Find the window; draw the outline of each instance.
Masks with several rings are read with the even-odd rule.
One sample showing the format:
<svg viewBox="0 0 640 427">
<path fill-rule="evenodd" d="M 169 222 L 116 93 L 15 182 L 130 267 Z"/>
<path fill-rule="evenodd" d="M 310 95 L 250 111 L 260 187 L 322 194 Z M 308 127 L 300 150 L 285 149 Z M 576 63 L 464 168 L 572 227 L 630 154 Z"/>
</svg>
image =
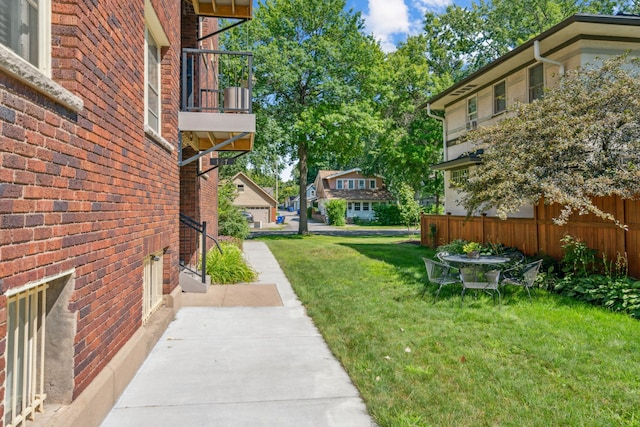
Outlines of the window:
<svg viewBox="0 0 640 427">
<path fill-rule="evenodd" d="M 476 97 L 472 97 L 467 100 L 467 122 L 470 123 L 477 123 L 478 114 L 477 113 L 477 99 Z"/>
<path fill-rule="evenodd" d="M 352 202 L 348 202 L 347 206 L 348 206 L 347 208 L 350 212 L 353 208 L 353 206 Z"/>
<path fill-rule="evenodd" d="M 145 112 L 144 121 L 145 125 L 159 135 L 161 135 L 161 107 L 162 103 L 161 96 L 161 48 L 169 45 L 169 41 L 157 15 L 151 4 L 150 0 L 145 0 L 145 19 L 146 23 L 145 32 L 145 59 L 144 68 L 145 82 Z"/>
<path fill-rule="evenodd" d="M 349 181 L 348 179 L 348 188 L 351 190 L 355 188 L 355 185 L 354 180 L 350 179 Z"/>
<path fill-rule="evenodd" d="M 464 183 L 468 180 L 469 173 L 469 169 L 467 168 L 463 168 L 459 169 L 453 170 L 450 172 L 450 176 L 451 184 L 454 186 L 460 185 Z"/>
<path fill-rule="evenodd" d="M 47 283 L 43 283 L 7 297 L 7 341 L 5 354 L 6 360 L 6 374 L 4 408 L 4 425 L 9 426 L 24 425 L 26 418 L 33 418 L 36 411 L 41 412 L 45 396 L 44 391 L 44 367 L 46 296 Z"/>
<path fill-rule="evenodd" d="M 343 180 L 337 180 L 336 184 L 336 188 L 340 190 L 344 188 L 343 185 Z"/>
<path fill-rule="evenodd" d="M 365 189 L 365 180 L 358 180 L 358 189 Z"/>
<path fill-rule="evenodd" d="M 147 54 L 146 57 L 146 84 L 145 89 L 146 99 L 146 123 L 150 128 L 159 133 L 160 125 L 160 48 L 147 28 L 145 31 L 145 42 Z"/>
<path fill-rule="evenodd" d="M 244 185 L 242 184 L 238 184 L 237 187 L 237 191 L 240 192 L 244 192 Z"/>
<path fill-rule="evenodd" d="M 494 114 L 498 114 L 506 110 L 506 85 L 504 81 L 502 81 L 494 86 Z"/>
<path fill-rule="evenodd" d="M 50 0 L 0 0 L 0 39 L 0 43 L 10 49 L 44 73 L 45 75 L 50 76 L 50 6 Z"/>
<path fill-rule="evenodd" d="M 529 69 L 529 102 L 542 98 L 544 94 L 544 83 L 543 64 L 539 64 Z"/>
<path fill-rule="evenodd" d="M 369 211 L 369 202 L 363 202 L 362 205 L 362 210 L 365 211 Z"/>
<path fill-rule="evenodd" d="M 354 210 L 356 211 L 360 211 L 361 209 L 361 203 L 359 202 L 354 202 Z"/>
<path fill-rule="evenodd" d="M 163 250 L 149 256 L 144 259 L 143 296 L 143 322 L 144 324 L 161 305 L 162 301 L 163 266 Z"/>
<path fill-rule="evenodd" d="M 377 180 L 373 179 L 369 181 L 369 188 L 371 189 L 375 189 L 376 187 L 376 181 Z"/>
</svg>

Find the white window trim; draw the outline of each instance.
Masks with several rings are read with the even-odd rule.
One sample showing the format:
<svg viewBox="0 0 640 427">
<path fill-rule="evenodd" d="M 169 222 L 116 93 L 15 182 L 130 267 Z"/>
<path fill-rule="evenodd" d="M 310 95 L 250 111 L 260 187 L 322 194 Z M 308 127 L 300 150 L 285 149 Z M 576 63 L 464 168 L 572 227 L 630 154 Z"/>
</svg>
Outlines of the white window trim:
<svg viewBox="0 0 640 427">
<path fill-rule="evenodd" d="M 376 189 L 377 187 L 377 183 L 375 179 L 370 179 L 369 181 L 370 189 Z"/>
<path fill-rule="evenodd" d="M 493 114 L 496 115 L 502 114 L 502 113 L 506 112 L 507 108 L 507 87 L 506 80 L 503 80 L 493 85 Z M 500 111 L 496 111 L 496 103 L 495 88 L 501 84 L 505 85 L 504 86 L 504 105 L 505 105 L 504 109 Z"/>
<path fill-rule="evenodd" d="M 143 320 L 143 325 L 147 322 L 151 316 L 162 304 L 163 266 L 163 251 L 159 251 L 145 258 L 143 264 Z"/>
<path fill-rule="evenodd" d="M 467 98 L 466 107 L 466 114 L 467 122 L 476 121 L 478 120 L 478 100 L 476 95 Z M 470 102 L 471 100 L 475 100 L 475 111 L 472 113 L 469 112 L 469 108 Z M 475 118 L 470 117 L 475 114 Z"/>
<path fill-rule="evenodd" d="M 161 53 L 162 48 L 170 45 L 168 38 L 152 5 L 150 0 L 145 0 L 145 27 L 144 50 L 144 120 L 145 130 L 148 134 L 147 128 L 153 130 L 156 134 L 161 136 L 162 124 L 162 87 L 161 82 L 162 78 Z M 157 131 L 150 126 L 148 122 L 148 66 L 148 50 L 147 33 L 155 42 L 158 49 L 158 55 L 159 59 L 158 68 L 158 80 L 157 84 L 158 90 L 158 127 Z"/>
<path fill-rule="evenodd" d="M 542 85 L 543 91 L 546 86 L 545 77 L 545 71 L 544 64 L 542 63 L 537 63 L 526 69 L 528 70 L 527 71 L 527 76 L 526 74 L 527 82 L 527 102 L 530 103 L 534 101 L 535 101 L 531 96 L 531 70 L 537 67 L 540 67 L 542 71 Z"/>
</svg>

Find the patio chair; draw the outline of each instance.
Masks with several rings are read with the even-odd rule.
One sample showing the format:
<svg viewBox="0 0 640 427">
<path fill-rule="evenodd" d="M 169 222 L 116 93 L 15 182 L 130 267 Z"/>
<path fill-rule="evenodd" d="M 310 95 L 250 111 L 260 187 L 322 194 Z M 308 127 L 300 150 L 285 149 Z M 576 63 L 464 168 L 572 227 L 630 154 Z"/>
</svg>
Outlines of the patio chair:
<svg viewBox="0 0 640 427">
<path fill-rule="evenodd" d="M 520 252 L 516 250 L 509 250 L 511 251 L 504 252 L 501 256 L 507 257 L 511 260 L 510 262 L 514 264 L 519 264 L 523 262 L 525 258 L 524 255 Z"/>
<path fill-rule="evenodd" d="M 460 282 L 459 277 L 451 272 L 451 266 L 428 258 L 423 258 L 428 277 L 429 282 L 439 285 L 434 297 L 434 303 L 437 298 L 442 287 L 446 285 Z M 428 282 L 424 287 L 422 293 L 422 297 L 426 292 Z"/>
<path fill-rule="evenodd" d="M 462 267 L 460 270 L 460 277 L 462 282 L 463 288 L 461 296 L 462 298 L 462 302 L 464 302 L 464 296 L 467 289 L 483 290 L 491 294 L 495 303 L 495 293 L 497 293 L 500 306 L 501 304 L 501 297 L 499 289 L 499 285 L 500 271 L 496 270 L 486 271 L 479 267 Z"/>
<path fill-rule="evenodd" d="M 535 281 L 543 260 L 538 260 L 525 265 L 517 265 L 509 269 L 503 271 L 503 278 L 500 284 L 507 284 L 519 286 L 523 286 L 527 291 L 530 301 L 531 299 L 530 289 L 534 286 Z"/>
<path fill-rule="evenodd" d="M 450 267 L 449 275 L 458 277 L 459 275 L 459 268 L 453 265 L 443 258 L 452 254 L 446 251 L 436 252 L 436 256 L 441 263 Z"/>
</svg>

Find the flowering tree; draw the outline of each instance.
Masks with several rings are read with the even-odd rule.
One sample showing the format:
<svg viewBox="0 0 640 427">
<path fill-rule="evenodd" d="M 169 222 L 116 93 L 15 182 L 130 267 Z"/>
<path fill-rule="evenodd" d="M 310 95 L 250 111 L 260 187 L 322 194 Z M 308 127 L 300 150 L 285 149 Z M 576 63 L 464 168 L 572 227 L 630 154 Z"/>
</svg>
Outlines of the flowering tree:
<svg viewBox="0 0 640 427">
<path fill-rule="evenodd" d="M 517 211 L 524 204 L 534 204 L 543 199 L 546 204 L 558 203 L 564 206 L 555 223 L 563 225 L 574 211 L 580 214 L 591 213 L 624 226 L 609 213 L 604 212 L 592 203 L 591 197 L 616 195 L 630 199 L 640 197 L 640 78 L 638 74 L 640 63 L 638 59 L 629 59 L 623 56 L 605 61 L 601 67 L 587 67 L 567 74 L 557 89 L 546 92 L 544 98 L 533 103 L 516 105 L 512 115 L 495 126 L 483 128 L 469 134 L 466 139 L 474 140 L 478 148 L 484 148 L 482 163 L 471 178 L 460 186 L 464 194 L 460 202 L 470 212 L 496 207 L 499 217 L 505 219 L 508 213 Z"/>
</svg>

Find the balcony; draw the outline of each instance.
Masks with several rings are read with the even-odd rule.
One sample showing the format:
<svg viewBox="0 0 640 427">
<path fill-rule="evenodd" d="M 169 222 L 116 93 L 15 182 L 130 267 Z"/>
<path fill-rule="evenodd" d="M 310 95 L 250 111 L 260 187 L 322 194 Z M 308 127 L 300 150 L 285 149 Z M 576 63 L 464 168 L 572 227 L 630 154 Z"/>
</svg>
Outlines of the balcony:
<svg viewBox="0 0 640 427">
<path fill-rule="evenodd" d="M 252 19 L 252 6 L 253 0 L 192 0 L 194 10 L 197 15 L 215 17 L 242 19 Z"/>
<path fill-rule="evenodd" d="M 194 49 L 183 49 L 182 64 L 182 104 L 179 120 L 182 144 L 188 144 L 197 152 L 202 154 L 214 151 L 230 151 L 247 152 L 252 150 L 255 132 L 255 116 L 252 112 L 252 88 L 253 84 L 252 63 L 252 54 L 248 52 L 235 52 Z M 196 155 L 190 159 L 179 162 L 183 165 L 195 160 Z"/>
</svg>

